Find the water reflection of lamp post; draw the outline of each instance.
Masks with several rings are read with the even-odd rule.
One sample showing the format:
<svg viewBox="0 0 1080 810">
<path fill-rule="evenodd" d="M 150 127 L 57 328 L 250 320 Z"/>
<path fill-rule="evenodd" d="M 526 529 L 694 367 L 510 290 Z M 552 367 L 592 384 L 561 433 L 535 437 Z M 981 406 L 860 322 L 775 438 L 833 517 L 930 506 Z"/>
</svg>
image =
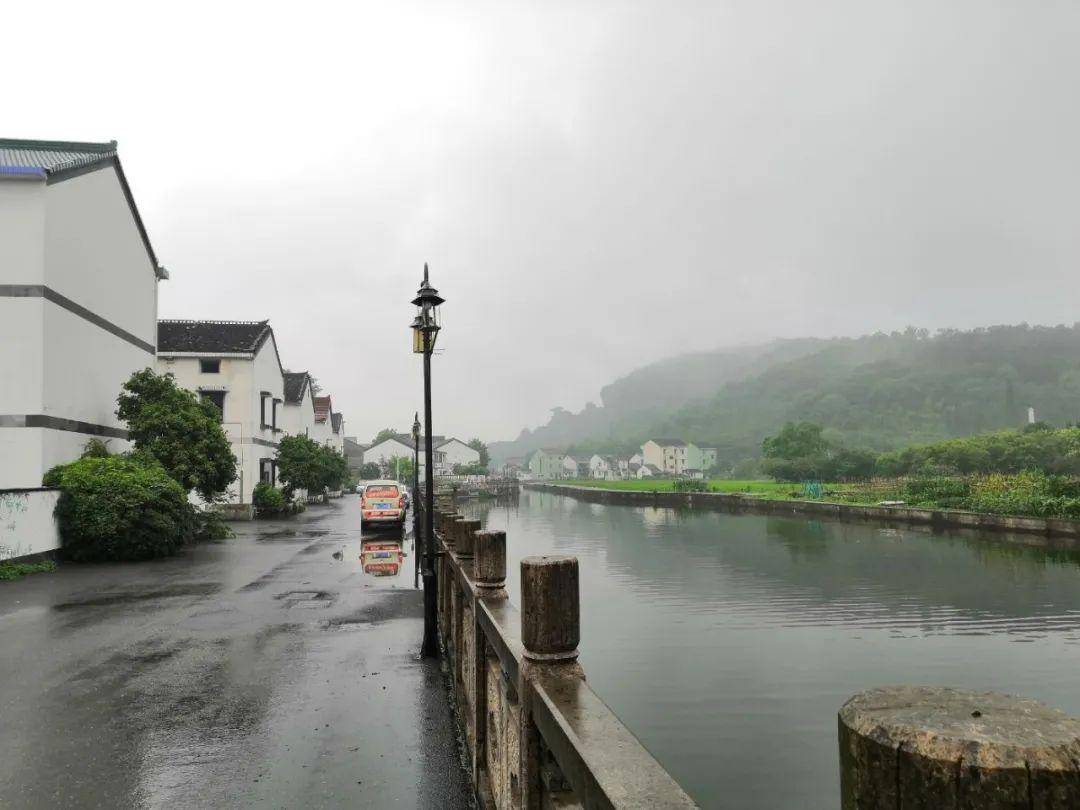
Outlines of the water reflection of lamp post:
<svg viewBox="0 0 1080 810">
<path fill-rule="evenodd" d="M 431 390 L 431 357 L 440 327 L 438 321 L 438 307 L 445 301 L 429 283 L 428 267 L 425 262 L 423 281 L 412 303 L 417 307 L 417 314 L 412 323 L 414 352 L 423 354 L 425 421 L 425 503 L 423 532 L 425 553 L 422 573 L 424 597 L 424 633 L 421 657 L 436 657 L 438 653 L 436 630 L 436 584 L 434 523 L 433 519 L 434 501 Z"/>
<path fill-rule="evenodd" d="M 418 585 L 420 570 L 420 534 L 419 511 L 419 468 L 418 463 L 420 431 L 421 426 L 418 417 L 418 412 L 414 416 L 414 422 L 412 428 L 412 436 L 414 444 L 414 466 L 412 506 L 413 510 L 414 546 L 413 550 L 414 558 L 414 589 Z"/>
</svg>

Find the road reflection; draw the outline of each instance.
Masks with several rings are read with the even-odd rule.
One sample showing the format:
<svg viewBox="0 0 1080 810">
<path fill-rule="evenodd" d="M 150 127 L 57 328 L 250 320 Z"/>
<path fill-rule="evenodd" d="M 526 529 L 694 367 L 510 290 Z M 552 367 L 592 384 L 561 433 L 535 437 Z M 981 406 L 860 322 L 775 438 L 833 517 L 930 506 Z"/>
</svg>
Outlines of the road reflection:
<svg viewBox="0 0 1080 810">
<path fill-rule="evenodd" d="M 378 577 L 398 576 L 403 566 L 403 561 L 406 556 L 400 541 L 388 540 L 364 540 L 362 544 L 361 559 L 364 573 Z"/>
</svg>

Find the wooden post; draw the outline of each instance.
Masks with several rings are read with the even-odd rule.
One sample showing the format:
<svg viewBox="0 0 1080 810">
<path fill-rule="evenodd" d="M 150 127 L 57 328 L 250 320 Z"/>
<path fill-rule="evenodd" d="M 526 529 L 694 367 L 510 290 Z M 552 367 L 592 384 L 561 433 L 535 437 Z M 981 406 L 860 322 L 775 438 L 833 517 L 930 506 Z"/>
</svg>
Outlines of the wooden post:
<svg viewBox="0 0 1080 810">
<path fill-rule="evenodd" d="M 1020 808 L 1080 808 L 1080 721 L 1037 701 L 993 692 L 976 692 L 939 687 L 892 686 L 869 690 L 852 697 L 838 713 L 842 810 L 862 810 L 866 808 L 967 808 L 985 810 Z"/>
<path fill-rule="evenodd" d="M 541 738 L 534 719 L 531 703 L 534 698 L 529 681 L 538 669 L 570 680 L 584 677 L 577 660 L 580 629 L 579 567 L 577 558 L 572 556 L 525 557 L 521 562 L 521 635 L 524 650 L 519 687 L 522 702 L 520 716 L 519 780 L 522 810 L 538 810 L 545 806 L 558 806 L 555 800 L 562 801 L 545 782 L 542 772 L 546 766 Z"/>
<path fill-rule="evenodd" d="M 474 579 L 477 587 L 483 589 L 501 589 L 505 586 L 506 572 L 506 537 L 505 532 L 495 530 L 477 531 L 474 537 Z"/>
<path fill-rule="evenodd" d="M 525 557 L 521 563 L 521 607 L 522 639 L 525 657 L 538 661 L 572 661 L 576 659 L 580 633 L 579 569 L 577 558 L 572 556 Z"/>
<path fill-rule="evenodd" d="M 458 530 L 456 547 L 455 552 L 460 559 L 472 559 L 474 556 L 474 541 L 475 533 L 480 529 L 481 521 L 473 519 L 463 519 L 458 521 Z"/>
</svg>

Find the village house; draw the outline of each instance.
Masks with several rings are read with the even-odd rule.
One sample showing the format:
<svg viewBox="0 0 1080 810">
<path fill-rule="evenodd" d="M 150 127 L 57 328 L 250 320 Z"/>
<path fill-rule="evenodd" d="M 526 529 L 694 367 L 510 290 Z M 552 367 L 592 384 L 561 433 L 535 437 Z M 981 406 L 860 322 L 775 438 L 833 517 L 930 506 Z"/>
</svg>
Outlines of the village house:
<svg viewBox="0 0 1080 810">
<path fill-rule="evenodd" d="M 299 435 L 310 437 L 315 427 L 315 418 L 314 397 L 311 386 L 311 378 L 308 372 L 284 372 L 283 377 L 284 404 L 281 416 L 281 424 L 285 433 L 289 435 Z"/>
<path fill-rule="evenodd" d="M 563 457 L 563 471 L 565 477 L 574 478 L 590 478 L 589 457 L 583 456 L 573 456 L 567 455 Z"/>
<path fill-rule="evenodd" d="M 567 456 L 557 451 L 540 449 L 533 452 L 528 461 L 527 467 L 532 477 L 537 479 L 548 480 L 566 477 L 567 472 L 563 465 Z M 574 468 L 576 475 L 576 461 Z"/>
<path fill-rule="evenodd" d="M 664 472 L 654 465 L 650 464 L 643 464 L 641 465 L 636 465 L 635 474 L 636 478 L 641 479 L 662 476 Z"/>
<path fill-rule="evenodd" d="M 651 464 L 666 474 L 676 476 L 682 476 L 690 470 L 700 471 L 702 467 L 702 457 L 700 448 L 681 439 L 651 439 L 641 446 L 641 454 L 646 464 Z"/>
<path fill-rule="evenodd" d="M 255 485 L 260 482 L 277 485 L 275 457 L 279 439 L 283 431 L 284 377 L 273 332 L 268 322 L 163 320 L 158 323 L 158 372 L 172 374 L 180 386 L 196 392 L 202 400 L 212 402 L 222 414 L 222 424 L 237 460 L 237 477 L 226 496 L 229 503 L 250 504 Z"/>
<path fill-rule="evenodd" d="M 618 462 L 610 457 L 606 457 L 595 454 L 589 458 L 588 463 L 589 477 L 594 479 L 605 480 L 611 480 L 618 477 Z"/>
<path fill-rule="evenodd" d="M 395 457 L 413 460 L 415 451 L 411 435 L 397 434 L 374 444 L 364 452 L 364 461 L 378 464 L 384 469 L 388 469 Z M 439 447 L 447 441 L 445 436 L 432 436 L 433 454 L 433 476 L 443 476 L 451 473 L 445 453 Z M 419 446 L 419 476 L 424 477 L 426 466 L 425 440 L 421 434 Z"/>
<path fill-rule="evenodd" d="M 365 462 L 365 451 L 371 446 L 366 444 L 359 442 L 356 437 L 345 437 L 344 442 L 344 450 L 349 469 L 353 475 L 358 476 Z"/>
<path fill-rule="evenodd" d="M 312 428 L 310 438 L 322 445 L 330 447 L 334 445 L 334 438 L 332 422 L 332 405 L 331 396 L 313 396 L 313 404 L 315 415 L 315 423 Z"/>
<path fill-rule="evenodd" d="M 716 466 L 718 458 L 718 452 L 717 448 L 709 447 L 701 447 L 701 465 L 703 472 L 707 473 Z"/>
<path fill-rule="evenodd" d="M 344 422 L 343 414 L 339 412 L 331 412 L 331 422 L 332 434 L 331 445 L 339 454 L 344 455 L 345 447 Z"/>
<path fill-rule="evenodd" d="M 480 461 L 480 453 L 466 443 L 456 438 L 449 438 L 436 445 L 436 449 L 443 455 L 445 464 L 452 473 L 454 467 L 478 465 Z"/>
<path fill-rule="evenodd" d="M 118 158 L 116 143 L 85 143 L 0 139 L 0 367 L 3 375 L 0 402 L 0 488 L 39 488 L 44 473 L 54 466 L 77 459 L 91 438 L 106 440 L 114 453 L 128 449 L 126 426 L 114 415 L 121 386 L 134 372 L 154 365 L 157 336 L 157 283 L 168 276 L 156 258 Z"/>
</svg>

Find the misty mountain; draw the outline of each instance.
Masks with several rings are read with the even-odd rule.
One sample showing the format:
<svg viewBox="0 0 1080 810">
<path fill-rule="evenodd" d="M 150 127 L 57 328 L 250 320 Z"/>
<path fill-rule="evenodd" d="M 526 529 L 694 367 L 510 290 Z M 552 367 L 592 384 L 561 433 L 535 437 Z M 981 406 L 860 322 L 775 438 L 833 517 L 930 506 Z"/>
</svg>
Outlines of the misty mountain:
<svg viewBox="0 0 1080 810">
<path fill-rule="evenodd" d="M 809 420 L 826 426 L 829 439 L 849 447 L 862 447 L 880 451 L 1022 424 L 1031 405 L 1038 419 L 1060 425 L 1080 419 L 1080 326 L 1034 327 L 1024 325 L 941 331 L 934 335 L 920 329 L 852 338 L 794 340 L 673 358 L 640 369 L 602 389 L 604 407 L 590 407 L 575 415 L 557 408 L 547 426 L 522 433 L 515 442 L 492 443 L 492 455 L 498 460 L 540 447 L 570 447 L 578 451 L 625 450 L 652 436 L 675 436 L 718 448 L 725 464 L 759 456 L 761 440 L 788 421 Z"/>
</svg>

